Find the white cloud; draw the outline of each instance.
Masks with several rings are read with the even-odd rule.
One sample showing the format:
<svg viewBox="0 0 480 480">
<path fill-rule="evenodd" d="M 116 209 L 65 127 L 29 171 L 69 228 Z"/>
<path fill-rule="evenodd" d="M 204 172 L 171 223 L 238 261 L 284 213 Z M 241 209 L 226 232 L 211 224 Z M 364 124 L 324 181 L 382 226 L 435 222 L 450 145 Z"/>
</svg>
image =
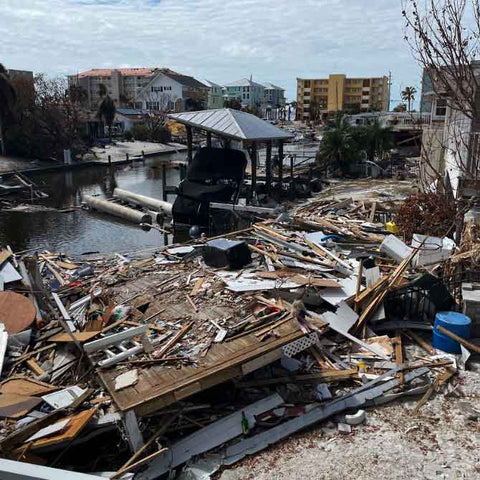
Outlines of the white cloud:
<svg viewBox="0 0 480 480">
<path fill-rule="evenodd" d="M 389 0 L 193 0 L 0 0 L 0 61 L 11 68 L 28 69 L 53 75 L 73 73 L 92 68 L 119 66 L 153 66 L 166 67 L 220 83 L 252 75 L 258 81 L 270 81 L 285 87 L 290 98 L 295 95 L 296 77 L 323 76 L 333 72 L 342 72 L 352 76 L 393 74 L 392 99 L 398 100 L 400 86 L 419 84 L 420 72 L 403 41 L 400 3 Z"/>
</svg>

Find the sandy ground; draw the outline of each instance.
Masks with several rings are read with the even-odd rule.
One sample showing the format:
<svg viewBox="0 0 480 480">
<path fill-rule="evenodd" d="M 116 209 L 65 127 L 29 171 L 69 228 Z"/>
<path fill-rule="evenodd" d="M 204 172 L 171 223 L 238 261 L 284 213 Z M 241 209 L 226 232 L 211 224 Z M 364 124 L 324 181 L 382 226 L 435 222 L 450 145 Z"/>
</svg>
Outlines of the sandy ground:
<svg viewBox="0 0 480 480">
<path fill-rule="evenodd" d="M 414 179 L 405 180 L 387 179 L 369 179 L 345 180 L 331 180 L 331 185 L 323 190 L 321 193 L 314 197 L 315 200 L 323 198 L 326 199 L 339 200 L 347 198 L 352 198 L 356 201 L 378 199 L 379 201 L 396 200 L 403 199 L 412 193 L 417 190 Z"/>
<path fill-rule="evenodd" d="M 7 172 L 11 171 L 15 169 L 20 170 L 38 167 L 41 162 L 33 160 L 28 160 L 17 158 L 1 156 L 0 154 L 0 172 Z"/>
<path fill-rule="evenodd" d="M 291 437 L 265 451 L 244 460 L 229 470 L 224 470 L 218 478 L 222 480 L 292 480 L 323 479 L 327 480 L 350 479 L 360 480 L 381 479 L 480 479 L 480 422 L 468 413 L 470 405 L 480 411 L 480 363 L 473 366 L 477 371 L 462 372 L 452 381 L 445 392 L 436 395 L 421 409 L 418 416 L 411 414 L 419 398 L 394 403 L 368 410 L 366 423 L 355 427 L 349 436 L 339 433 L 333 421 L 323 423 L 311 430 Z"/>
<path fill-rule="evenodd" d="M 129 157 L 141 156 L 142 151 L 147 155 L 159 154 L 182 151 L 186 149 L 185 145 L 174 143 L 165 144 L 146 142 L 118 142 L 114 145 L 109 145 L 105 148 L 94 147 L 92 150 L 96 155 L 85 155 L 84 160 L 91 160 L 95 161 L 108 162 L 108 156 L 110 155 L 113 162 L 118 161 L 122 161 L 126 159 L 126 155 L 128 152 Z"/>
</svg>

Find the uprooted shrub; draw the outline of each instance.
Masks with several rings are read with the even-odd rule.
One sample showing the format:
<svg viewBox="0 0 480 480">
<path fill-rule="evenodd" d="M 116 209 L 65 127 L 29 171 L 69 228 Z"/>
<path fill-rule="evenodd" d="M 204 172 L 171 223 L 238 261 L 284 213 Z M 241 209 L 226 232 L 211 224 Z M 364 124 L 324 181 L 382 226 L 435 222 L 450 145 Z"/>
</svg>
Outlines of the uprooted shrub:
<svg viewBox="0 0 480 480">
<path fill-rule="evenodd" d="M 406 241 L 410 242 L 414 233 L 432 236 L 443 237 L 450 231 L 455 221 L 456 211 L 456 207 L 455 202 L 447 200 L 446 196 L 431 192 L 414 194 L 408 197 L 399 208 L 395 221 L 399 229 L 399 233 L 403 235 Z"/>
</svg>

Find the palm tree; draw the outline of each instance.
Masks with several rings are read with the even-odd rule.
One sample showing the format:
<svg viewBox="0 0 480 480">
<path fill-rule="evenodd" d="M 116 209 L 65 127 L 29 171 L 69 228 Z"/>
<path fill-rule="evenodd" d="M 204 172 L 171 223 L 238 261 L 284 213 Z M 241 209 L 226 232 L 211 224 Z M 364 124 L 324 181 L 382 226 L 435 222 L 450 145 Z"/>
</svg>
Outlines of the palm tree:
<svg viewBox="0 0 480 480">
<path fill-rule="evenodd" d="M 115 117 L 116 111 L 115 103 L 108 94 L 102 101 L 99 106 L 98 110 L 97 115 L 101 120 L 103 120 L 108 127 L 110 138 L 111 136 L 111 129 Z"/>
<path fill-rule="evenodd" d="M 374 122 L 365 127 L 364 147 L 369 161 L 382 160 L 385 152 L 393 147 L 393 130 L 389 127 L 382 127 L 378 120 L 375 120 Z"/>
<path fill-rule="evenodd" d="M 6 69 L 0 62 L 0 154 L 6 156 L 6 150 L 3 132 L 7 116 L 13 112 L 13 109 L 16 102 L 16 91 L 12 84 Z"/>
<path fill-rule="evenodd" d="M 408 86 L 401 92 L 401 96 L 402 100 L 406 101 L 408 106 L 408 110 L 406 111 L 410 112 L 411 110 L 411 105 L 412 103 L 415 99 L 415 95 L 417 92 L 416 88 L 412 86 Z"/>
<path fill-rule="evenodd" d="M 346 117 L 342 112 L 338 112 L 333 119 L 328 122 L 326 131 L 323 135 L 320 145 L 319 152 L 319 156 L 327 165 L 345 172 L 349 170 L 349 164 L 356 156 L 358 152 L 357 145 L 352 134 L 352 127 L 350 126 Z"/>
</svg>

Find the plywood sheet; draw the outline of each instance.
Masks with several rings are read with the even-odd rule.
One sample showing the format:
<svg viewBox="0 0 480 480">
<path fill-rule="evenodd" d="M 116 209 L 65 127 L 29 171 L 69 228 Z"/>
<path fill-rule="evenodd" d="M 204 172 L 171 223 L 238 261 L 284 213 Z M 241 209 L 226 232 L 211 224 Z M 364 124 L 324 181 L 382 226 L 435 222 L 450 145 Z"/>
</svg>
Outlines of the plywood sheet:
<svg viewBox="0 0 480 480">
<path fill-rule="evenodd" d="M 26 396 L 41 396 L 52 392 L 58 390 L 59 387 L 26 377 L 13 377 L 6 380 L 0 384 L 0 393 L 4 394 L 9 393 L 13 393 Z"/>
<path fill-rule="evenodd" d="M 21 332 L 31 325 L 35 319 L 36 311 L 34 304 L 27 298 L 20 294 L 9 291 L 0 292 L 0 323 L 4 324 L 6 329 L 9 334 L 13 334 Z"/>
<path fill-rule="evenodd" d="M 66 426 L 59 434 L 37 440 L 32 444 L 31 449 L 38 449 L 44 447 L 68 442 L 77 437 L 86 425 L 96 411 L 96 407 L 91 409 L 83 411 L 68 418 L 68 422 Z M 65 418 L 60 421 L 66 420 Z"/>
</svg>

